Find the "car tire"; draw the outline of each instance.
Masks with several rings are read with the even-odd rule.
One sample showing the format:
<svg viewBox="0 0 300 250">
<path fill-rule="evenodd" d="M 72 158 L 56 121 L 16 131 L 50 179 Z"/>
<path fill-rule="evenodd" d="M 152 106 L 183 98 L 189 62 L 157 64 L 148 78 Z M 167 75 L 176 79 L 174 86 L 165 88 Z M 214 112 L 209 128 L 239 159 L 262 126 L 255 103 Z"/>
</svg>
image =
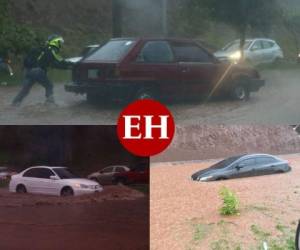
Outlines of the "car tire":
<svg viewBox="0 0 300 250">
<path fill-rule="evenodd" d="M 61 196 L 63 197 L 67 197 L 74 196 L 74 192 L 72 188 L 70 187 L 64 187 L 61 191 Z"/>
<path fill-rule="evenodd" d="M 142 89 L 138 91 L 135 97 L 136 100 L 142 100 L 153 99 L 151 100 L 155 99 L 154 91 L 153 91 L 150 89 Z"/>
<path fill-rule="evenodd" d="M 26 188 L 23 184 L 19 184 L 16 188 L 16 192 L 19 194 L 23 194 L 27 193 L 27 189 Z"/>
<path fill-rule="evenodd" d="M 247 86 L 247 82 L 246 84 L 247 79 L 241 79 L 237 81 L 239 82 L 235 84 L 231 91 L 231 95 L 234 100 L 241 101 L 245 101 L 249 100 L 250 96 L 250 92 Z"/>
<path fill-rule="evenodd" d="M 117 185 L 127 185 L 128 183 L 127 179 L 125 178 L 118 178 L 118 180 L 117 178 L 115 182 L 116 184 Z"/>
</svg>

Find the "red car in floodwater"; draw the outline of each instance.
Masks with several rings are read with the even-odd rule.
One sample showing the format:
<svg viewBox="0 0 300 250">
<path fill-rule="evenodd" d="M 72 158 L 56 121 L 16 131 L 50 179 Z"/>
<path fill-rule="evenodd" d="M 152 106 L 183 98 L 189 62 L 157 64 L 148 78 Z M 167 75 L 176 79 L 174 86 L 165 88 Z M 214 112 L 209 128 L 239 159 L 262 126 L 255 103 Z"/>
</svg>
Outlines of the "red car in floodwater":
<svg viewBox="0 0 300 250">
<path fill-rule="evenodd" d="M 66 85 L 66 91 L 81 94 L 87 94 L 87 99 L 92 102 L 98 101 L 127 99 L 132 100 L 149 98 L 169 100 L 187 99 L 203 97 L 210 97 L 216 95 L 227 95 L 238 100 L 247 100 L 251 92 L 257 92 L 264 84 L 259 74 L 255 69 L 237 64 L 233 65 L 228 63 L 221 62 L 195 41 L 183 39 L 172 39 L 120 38 L 118 39 L 113 39 L 90 55 L 79 62 L 73 69 L 73 83 Z"/>
<path fill-rule="evenodd" d="M 117 184 L 120 183 L 127 185 L 128 184 L 149 184 L 149 179 L 150 173 L 149 168 L 149 164 L 139 164 L 139 165 L 126 172 L 116 173 L 113 178 L 113 183 Z"/>
</svg>

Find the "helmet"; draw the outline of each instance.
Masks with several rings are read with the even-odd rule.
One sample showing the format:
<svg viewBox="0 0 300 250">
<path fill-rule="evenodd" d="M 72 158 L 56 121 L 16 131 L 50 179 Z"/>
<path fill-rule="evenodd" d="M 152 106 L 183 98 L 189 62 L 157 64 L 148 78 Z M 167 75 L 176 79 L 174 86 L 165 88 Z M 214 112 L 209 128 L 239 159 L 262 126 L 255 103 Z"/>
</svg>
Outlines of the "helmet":
<svg viewBox="0 0 300 250">
<path fill-rule="evenodd" d="M 54 46 L 58 48 L 61 48 L 64 43 L 64 40 L 62 36 L 56 35 L 52 35 L 48 37 L 47 44 L 51 46 Z"/>
</svg>

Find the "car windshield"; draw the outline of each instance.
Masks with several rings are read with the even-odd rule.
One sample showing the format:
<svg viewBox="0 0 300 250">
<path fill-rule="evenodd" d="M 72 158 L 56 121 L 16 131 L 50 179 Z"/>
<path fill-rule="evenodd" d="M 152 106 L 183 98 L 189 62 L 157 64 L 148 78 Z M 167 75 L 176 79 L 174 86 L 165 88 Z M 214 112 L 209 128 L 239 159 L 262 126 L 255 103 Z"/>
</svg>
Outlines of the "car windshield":
<svg viewBox="0 0 300 250">
<path fill-rule="evenodd" d="M 53 170 L 60 178 L 61 179 L 72 179 L 79 178 L 68 170 L 69 169 L 63 168 L 54 168 Z"/>
<path fill-rule="evenodd" d="M 236 42 L 233 42 L 224 47 L 222 50 L 228 52 L 234 52 L 240 49 L 240 42 L 238 41 L 234 41 Z M 251 41 L 246 41 L 244 46 L 244 50 L 248 49 L 250 47 Z"/>
<path fill-rule="evenodd" d="M 231 157 L 221 161 L 217 163 L 210 167 L 210 169 L 221 169 L 225 167 L 226 167 L 240 158 L 242 157 L 240 156 L 233 156 L 235 157 Z"/>
<path fill-rule="evenodd" d="M 114 40 L 109 42 L 89 56 L 84 60 L 87 61 L 108 61 L 117 62 L 121 60 L 128 52 L 133 46 L 136 42 L 133 40 Z"/>
</svg>

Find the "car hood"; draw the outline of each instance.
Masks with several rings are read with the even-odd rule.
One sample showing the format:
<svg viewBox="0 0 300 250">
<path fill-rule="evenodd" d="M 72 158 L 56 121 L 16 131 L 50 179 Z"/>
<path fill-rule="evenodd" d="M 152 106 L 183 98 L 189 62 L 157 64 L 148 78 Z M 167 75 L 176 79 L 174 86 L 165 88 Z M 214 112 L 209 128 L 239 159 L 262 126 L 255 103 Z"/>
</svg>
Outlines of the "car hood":
<svg viewBox="0 0 300 250">
<path fill-rule="evenodd" d="M 221 51 L 218 51 L 214 53 L 215 57 L 220 58 L 224 57 L 228 57 L 233 54 L 236 52 L 234 52 L 230 51 L 232 52 L 225 51 L 219 50 Z"/>
<path fill-rule="evenodd" d="M 70 184 L 77 184 L 92 185 L 99 185 L 99 183 L 97 183 L 97 182 L 82 178 L 78 178 L 74 179 L 64 179 L 62 180 Z"/>
<path fill-rule="evenodd" d="M 95 173 L 90 173 L 92 174 L 88 175 L 88 178 L 96 177 L 100 176 L 100 173 L 96 172 L 93 172 Z"/>
<path fill-rule="evenodd" d="M 199 179 L 197 178 L 201 178 L 206 177 L 214 174 L 219 171 L 216 169 L 203 169 L 205 170 L 201 170 L 197 172 L 192 175 L 192 179 L 196 181 L 197 180 Z"/>
</svg>

